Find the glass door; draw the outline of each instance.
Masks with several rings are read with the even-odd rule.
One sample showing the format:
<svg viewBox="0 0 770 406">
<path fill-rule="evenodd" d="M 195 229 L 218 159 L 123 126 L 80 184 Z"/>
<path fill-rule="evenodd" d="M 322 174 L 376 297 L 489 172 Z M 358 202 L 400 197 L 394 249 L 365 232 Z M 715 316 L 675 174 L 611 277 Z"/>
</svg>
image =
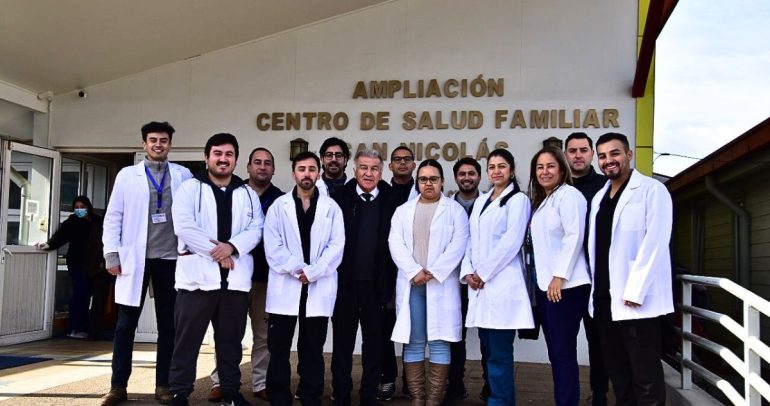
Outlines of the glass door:
<svg viewBox="0 0 770 406">
<path fill-rule="evenodd" d="M 51 232 L 51 224 L 58 225 L 58 191 L 60 155 L 55 151 L 8 141 L 2 141 L 2 193 L 0 203 L 0 345 L 38 340 L 51 335 L 56 257 L 56 252 L 38 251 L 34 245 L 47 240 Z"/>
</svg>

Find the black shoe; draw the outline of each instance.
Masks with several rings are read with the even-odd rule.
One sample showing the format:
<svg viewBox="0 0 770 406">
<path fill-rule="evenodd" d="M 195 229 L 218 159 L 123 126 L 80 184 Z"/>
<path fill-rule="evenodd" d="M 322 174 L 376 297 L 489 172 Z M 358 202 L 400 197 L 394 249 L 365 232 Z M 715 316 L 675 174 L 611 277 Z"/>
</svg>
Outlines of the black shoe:
<svg viewBox="0 0 770 406">
<path fill-rule="evenodd" d="M 225 395 L 220 405 L 223 406 L 252 406 L 252 404 L 245 399 L 239 391 L 238 393 L 229 396 Z"/>
<path fill-rule="evenodd" d="M 176 393 L 172 395 L 170 406 L 189 406 L 189 402 L 187 398 L 187 397 L 182 394 L 178 393 Z"/>
<path fill-rule="evenodd" d="M 593 406 L 607 406 L 607 398 L 606 393 L 597 392 L 593 392 L 591 397 L 590 398 L 590 404 Z"/>
<path fill-rule="evenodd" d="M 388 401 L 392 399 L 396 391 L 394 382 L 387 383 L 383 383 L 379 385 L 377 396 L 377 399 L 381 401 Z"/>
</svg>

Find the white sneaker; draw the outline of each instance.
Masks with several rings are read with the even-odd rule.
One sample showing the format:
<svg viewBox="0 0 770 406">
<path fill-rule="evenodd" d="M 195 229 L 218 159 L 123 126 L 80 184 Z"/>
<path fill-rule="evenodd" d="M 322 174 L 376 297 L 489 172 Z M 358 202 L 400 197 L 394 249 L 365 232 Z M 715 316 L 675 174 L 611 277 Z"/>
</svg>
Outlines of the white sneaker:
<svg viewBox="0 0 770 406">
<path fill-rule="evenodd" d="M 87 339 L 88 337 L 88 333 L 86 332 L 71 332 L 71 333 L 67 335 L 67 337 L 77 339 Z"/>
</svg>

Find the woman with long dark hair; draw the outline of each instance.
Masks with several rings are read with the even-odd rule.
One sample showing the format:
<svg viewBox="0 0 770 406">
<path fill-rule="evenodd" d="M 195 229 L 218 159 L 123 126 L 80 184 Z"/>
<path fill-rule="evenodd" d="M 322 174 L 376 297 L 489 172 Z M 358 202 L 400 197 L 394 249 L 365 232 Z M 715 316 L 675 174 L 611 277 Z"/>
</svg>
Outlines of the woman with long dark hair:
<svg viewBox="0 0 770 406">
<path fill-rule="evenodd" d="M 89 332 L 94 336 L 98 331 L 98 323 L 101 319 L 103 308 L 103 303 L 98 310 L 94 305 L 93 323 L 89 323 L 89 306 L 93 292 L 93 278 L 98 276 L 99 271 L 106 273 L 102 256 L 102 218 L 93 212 L 92 202 L 85 196 L 77 196 L 73 201 L 73 213 L 60 226 L 47 242 L 38 244 L 37 247 L 42 250 L 55 250 L 66 244 L 69 244 L 66 256 L 67 269 L 72 285 L 72 295 L 69 302 L 69 319 L 70 325 L 68 337 L 84 339 L 89 337 Z M 90 329 L 89 324 L 97 324 Z"/>
<path fill-rule="evenodd" d="M 532 159 L 530 170 L 530 191 L 533 201 L 533 213 L 531 223 L 531 231 L 538 288 L 536 292 L 537 306 L 547 346 L 553 376 L 555 401 L 557 405 L 578 405 L 580 400 L 579 370 L 577 360 L 577 337 L 580 327 L 580 322 L 587 308 L 591 285 L 591 280 L 583 248 L 586 211 L 586 201 L 582 194 L 571 185 L 572 181 L 568 164 L 562 152 L 553 148 L 546 148 L 536 153 Z"/>
<path fill-rule="evenodd" d="M 393 215 L 389 239 L 389 247 L 393 259 L 398 268 L 396 291 L 397 316 L 391 340 L 404 344 L 404 370 L 413 406 L 437 406 L 441 404 L 446 386 L 450 362 L 450 342 L 460 342 L 462 321 L 458 266 L 465 252 L 468 235 L 468 220 L 464 210 L 460 204 L 442 194 L 444 177 L 441 165 L 432 158 L 420 163 L 415 184 L 419 192 L 419 196 L 400 206 Z M 426 346 L 430 354 L 427 375 L 425 371 L 425 358 Z"/>
<path fill-rule="evenodd" d="M 492 185 L 492 189 L 477 199 L 470 217 L 470 238 L 461 269 L 461 280 L 470 287 L 466 327 L 477 327 L 486 361 L 487 376 L 491 392 L 487 402 L 491 405 L 512 405 L 516 404 L 513 371 L 513 341 L 517 329 L 529 329 L 535 327 L 520 254 L 525 235 L 530 212 L 530 199 L 521 191 L 516 180 L 514 159 L 510 152 L 504 149 L 496 149 L 487 156 L 487 174 Z"/>
</svg>

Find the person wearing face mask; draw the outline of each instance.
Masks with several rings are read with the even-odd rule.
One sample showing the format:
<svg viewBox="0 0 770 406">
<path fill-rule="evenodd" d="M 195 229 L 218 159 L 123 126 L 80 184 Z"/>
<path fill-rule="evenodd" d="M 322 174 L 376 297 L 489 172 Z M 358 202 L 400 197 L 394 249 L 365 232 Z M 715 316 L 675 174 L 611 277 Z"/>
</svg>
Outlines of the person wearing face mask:
<svg viewBox="0 0 770 406">
<path fill-rule="evenodd" d="M 511 153 L 504 149 L 496 149 L 487 156 L 487 173 L 492 187 L 490 191 L 478 197 L 470 216 L 470 237 L 460 271 L 461 282 L 469 284 L 469 300 L 465 327 L 477 327 L 486 361 L 487 377 L 491 392 L 487 400 L 488 405 L 516 405 L 513 371 L 513 342 L 517 329 L 530 329 L 535 326 L 520 253 L 525 236 L 530 211 L 530 202 L 528 197 L 520 191 L 515 175 L 514 159 Z"/>
<path fill-rule="evenodd" d="M 98 330 L 89 329 L 89 305 L 93 291 L 92 277 L 96 276 L 101 271 L 105 271 L 101 248 L 102 218 L 93 212 L 92 204 L 86 196 L 77 196 L 73 201 L 74 213 L 68 217 L 46 243 L 37 244 L 37 248 L 41 250 L 56 250 L 64 245 L 69 244 L 66 256 L 67 267 L 73 290 L 69 303 L 69 310 L 70 332 L 67 337 L 82 339 L 89 337 L 89 330 L 98 334 Z M 95 308 L 94 313 L 99 311 Z"/>
<path fill-rule="evenodd" d="M 536 293 L 537 305 L 546 341 L 554 385 L 555 405 L 578 405 L 580 401 L 580 388 L 577 358 L 577 338 L 580 328 L 580 322 L 587 308 L 591 285 L 591 280 L 583 248 L 586 209 L 587 203 L 581 192 L 573 186 L 567 159 L 559 149 L 546 148 L 535 154 L 531 162 L 530 175 L 530 192 L 532 196 L 534 210 L 531 221 L 531 232 L 538 287 Z"/>
<path fill-rule="evenodd" d="M 459 265 L 465 252 L 468 235 L 468 219 L 465 211 L 460 204 L 442 194 L 443 182 L 443 169 L 436 160 L 428 159 L 419 165 L 417 180 L 419 197 L 400 206 L 392 217 L 389 244 L 391 255 L 398 269 L 396 288 L 397 317 L 391 340 L 404 344 L 404 367 L 412 405 L 441 405 L 451 362 L 450 343 L 461 341 L 462 320 L 459 281 Z M 426 345 L 430 353 L 429 367 L 426 374 L 424 361 Z"/>
</svg>

